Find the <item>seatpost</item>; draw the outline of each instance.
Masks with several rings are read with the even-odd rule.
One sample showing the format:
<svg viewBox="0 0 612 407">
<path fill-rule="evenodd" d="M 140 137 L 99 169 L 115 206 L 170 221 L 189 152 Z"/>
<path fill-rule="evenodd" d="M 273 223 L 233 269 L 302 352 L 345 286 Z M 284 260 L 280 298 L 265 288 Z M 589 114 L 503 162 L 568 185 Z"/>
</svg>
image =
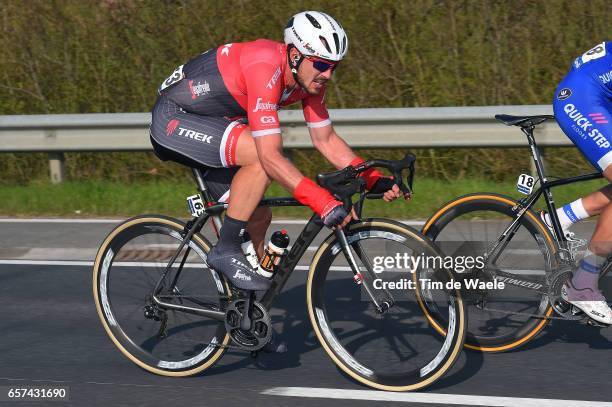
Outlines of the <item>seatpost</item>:
<svg viewBox="0 0 612 407">
<path fill-rule="evenodd" d="M 537 173 L 541 183 L 542 184 L 547 181 L 546 176 L 544 172 L 544 168 L 541 155 L 536 143 L 533 133 L 534 127 L 530 126 L 531 127 L 521 127 L 521 129 L 526 135 L 532 152 L 532 156 L 535 164 Z"/>
<path fill-rule="evenodd" d="M 207 207 L 214 202 L 214 199 L 210 193 L 200 169 L 191 167 L 191 169 L 199 191 L 201 193 Z M 221 229 L 222 223 L 219 215 L 213 215 L 212 218 L 215 231 L 218 237 L 219 232 Z"/>
<path fill-rule="evenodd" d="M 544 172 L 542 157 L 536 143 L 534 136 L 533 137 L 534 126 L 527 127 L 520 127 L 527 137 L 531 149 L 532 155 L 536 168 L 541 188 L 549 181 L 548 180 Z M 556 212 L 553 195 L 549 188 L 542 188 L 545 195 L 548 213 Z M 557 238 L 560 242 L 565 240 L 560 223 L 558 221 L 558 217 L 554 216 L 550 216 Z"/>
</svg>

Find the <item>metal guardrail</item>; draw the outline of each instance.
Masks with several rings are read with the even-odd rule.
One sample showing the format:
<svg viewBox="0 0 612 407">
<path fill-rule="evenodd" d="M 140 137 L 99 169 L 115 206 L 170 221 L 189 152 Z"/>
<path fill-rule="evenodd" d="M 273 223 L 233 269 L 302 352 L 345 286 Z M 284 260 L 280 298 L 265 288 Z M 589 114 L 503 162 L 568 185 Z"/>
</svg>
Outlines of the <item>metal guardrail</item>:
<svg viewBox="0 0 612 407">
<path fill-rule="evenodd" d="M 347 109 L 331 109 L 330 115 L 336 131 L 353 147 L 382 148 L 400 147 L 405 148 L 519 147 L 527 145 L 525 136 L 516 128 L 505 126 L 494 119 L 495 114 L 533 115 L 552 114 L 552 107 L 545 105 L 467 107 Z M 146 151 L 151 150 L 148 132 L 150 113 L 109 113 L 104 114 L 17 115 L 13 116 L 0 116 L 0 152 L 49 152 L 51 174 L 53 182 L 61 182 L 63 175 L 63 152 Z M 285 148 L 312 148 L 301 110 L 284 110 L 279 112 Z M 541 147 L 573 145 L 555 123 L 550 122 L 536 128 L 536 138 Z"/>
</svg>

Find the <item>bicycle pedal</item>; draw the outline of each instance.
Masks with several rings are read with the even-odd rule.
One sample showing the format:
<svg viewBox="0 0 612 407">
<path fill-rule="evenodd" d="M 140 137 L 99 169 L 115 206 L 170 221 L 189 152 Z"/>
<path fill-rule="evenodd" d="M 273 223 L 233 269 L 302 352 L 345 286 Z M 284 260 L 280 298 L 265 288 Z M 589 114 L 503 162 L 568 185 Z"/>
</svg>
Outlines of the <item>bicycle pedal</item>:
<svg viewBox="0 0 612 407">
<path fill-rule="evenodd" d="M 587 325 L 599 328 L 606 328 L 610 327 L 610 325 L 594 320 L 590 318 L 586 320 L 586 323 Z"/>
</svg>

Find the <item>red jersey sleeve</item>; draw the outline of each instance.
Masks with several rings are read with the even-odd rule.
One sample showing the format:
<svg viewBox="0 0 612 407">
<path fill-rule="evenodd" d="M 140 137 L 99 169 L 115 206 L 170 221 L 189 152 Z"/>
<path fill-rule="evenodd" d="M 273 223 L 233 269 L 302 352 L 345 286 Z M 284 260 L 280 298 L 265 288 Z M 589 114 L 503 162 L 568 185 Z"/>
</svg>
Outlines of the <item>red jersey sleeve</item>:
<svg viewBox="0 0 612 407">
<path fill-rule="evenodd" d="M 331 121 L 325 104 L 324 98 L 326 89 L 325 88 L 317 95 L 309 96 L 302 100 L 303 113 L 308 128 L 317 128 L 331 125 Z"/>
<path fill-rule="evenodd" d="M 278 115 L 277 111 L 281 93 L 281 86 L 280 81 L 281 70 L 280 66 L 264 62 L 259 61 L 248 65 L 243 68 L 243 72 L 247 91 L 247 115 L 249 124 L 253 137 L 258 137 L 273 134 L 280 134 L 281 132 Z"/>
</svg>

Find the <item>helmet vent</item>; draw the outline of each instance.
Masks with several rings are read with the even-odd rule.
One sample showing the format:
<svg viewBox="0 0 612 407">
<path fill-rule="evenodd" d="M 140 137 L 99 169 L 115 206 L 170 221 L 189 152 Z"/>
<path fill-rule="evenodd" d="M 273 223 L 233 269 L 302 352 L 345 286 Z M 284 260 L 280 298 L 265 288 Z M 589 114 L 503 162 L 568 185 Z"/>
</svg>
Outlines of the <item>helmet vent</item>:
<svg viewBox="0 0 612 407">
<path fill-rule="evenodd" d="M 342 53 L 344 53 L 346 49 L 346 44 L 347 40 L 346 37 L 344 37 L 342 43 Z"/>
<path fill-rule="evenodd" d="M 340 52 L 339 46 L 340 46 L 339 42 L 339 38 L 337 33 L 334 32 L 333 35 L 333 37 L 336 49 L 336 54 L 339 54 Z"/>
<path fill-rule="evenodd" d="M 311 15 L 307 13 L 305 15 L 312 25 L 316 28 L 321 29 L 321 26 L 319 22 Z"/>
<path fill-rule="evenodd" d="M 291 18 L 288 22 L 285 28 L 291 28 L 293 26 L 294 18 L 295 17 L 291 17 Z"/>
<path fill-rule="evenodd" d="M 332 53 L 331 49 L 327 41 L 323 36 L 319 36 L 319 38 L 327 50 L 330 54 Z"/>
</svg>

